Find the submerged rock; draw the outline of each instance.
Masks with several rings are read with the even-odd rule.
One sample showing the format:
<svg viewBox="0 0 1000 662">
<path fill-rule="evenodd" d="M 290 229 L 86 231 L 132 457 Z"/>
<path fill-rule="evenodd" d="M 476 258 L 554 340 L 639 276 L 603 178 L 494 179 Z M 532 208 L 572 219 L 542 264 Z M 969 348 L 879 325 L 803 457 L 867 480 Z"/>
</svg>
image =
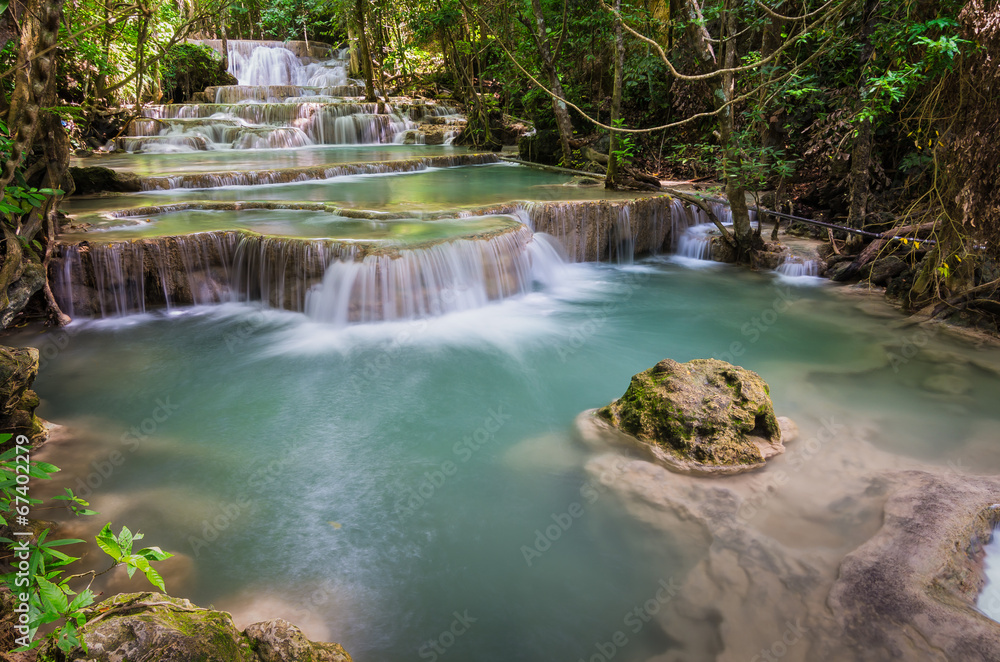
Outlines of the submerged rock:
<svg viewBox="0 0 1000 662">
<path fill-rule="evenodd" d="M 982 566 L 983 549 L 999 519 L 996 504 L 1000 498 L 1000 482 L 993 478 L 910 471 L 893 476 L 901 486 L 892 493 L 885 506 L 882 527 L 874 537 L 844 558 L 827 602 L 849 642 L 859 651 L 856 660 L 913 659 L 1000 660 L 1000 625 L 979 612 L 975 602 L 985 582 Z"/>
<path fill-rule="evenodd" d="M 351 658 L 339 644 L 311 642 L 293 625 L 280 619 L 253 624 L 240 633 L 228 613 L 197 607 L 188 601 L 157 593 L 148 592 L 117 595 L 88 610 L 88 621 L 80 630 L 80 634 L 87 643 L 88 653 L 76 648 L 64 656 L 50 642 L 41 649 L 38 659 L 43 662 L 51 660 L 106 662 L 125 660 L 132 662 L 187 662 L 191 660 L 206 662 L 350 662 Z"/>
<path fill-rule="evenodd" d="M 983 546 L 1000 520 L 1000 480 L 926 466 L 927 471 L 908 469 L 916 462 L 877 450 L 853 431 L 833 423 L 829 436 L 821 432 L 790 452 L 789 463 L 755 476 L 740 476 L 722 483 L 669 474 L 663 467 L 605 452 L 586 465 L 587 473 L 612 493 L 627 513 L 674 540 L 692 541 L 684 560 L 691 565 L 654 618 L 671 642 L 671 650 L 654 659 L 675 662 L 694 660 L 780 659 L 784 662 L 880 662 L 884 660 L 1000 661 L 1000 625 L 979 612 L 975 604 L 985 581 L 982 569 Z M 813 543 L 820 532 L 830 535 L 821 545 Z"/>
<path fill-rule="evenodd" d="M 715 359 L 699 359 L 682 364 L 666 358 L 652 368 L 635 375 L 623 397 L 596 412 L 600 419 L 641 442 L 662 465 L 683 473 L 724 474 L 741 472 L 762 466 L 766 459 L 783 451 L 780 428 L 775 416 L 767 384 L 755 372 Z"/>
</svg>

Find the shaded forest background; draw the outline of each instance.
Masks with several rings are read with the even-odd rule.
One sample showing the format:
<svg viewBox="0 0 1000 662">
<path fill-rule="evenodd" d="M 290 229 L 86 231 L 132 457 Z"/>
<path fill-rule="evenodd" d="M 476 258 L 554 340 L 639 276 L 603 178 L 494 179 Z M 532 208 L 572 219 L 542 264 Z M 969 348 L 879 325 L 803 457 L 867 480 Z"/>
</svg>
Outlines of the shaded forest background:
<svg viewBox="0 0 1000 662">
<path fill-rule="evenodd" d="M 354 76 L 365 79 L 369 99 L 408 95 L 451 99 L 463 105 L 470 121 L 460 140 L 490 150 L 517 139 L 517 127 L 531 125 L 536 133 L 521 139 L 521 154 L 532 160 L 572 168 L 609 169 L 609 186 L 622 184 L 622 177 L 705 181 L 733 201 L 735 258 L 749 263 L 766 240 L 748 226 L 745 193 L 766 207 L 911 240 L 866 242 L 858 236 L 823 230 L 833 279 L 869 279 L 901 301 L 905 309 L 981 323 L 999 313 L 1000 171 L 998 80 L 1000 68 L 1000 7 L 986 0 L 879 2 L 872 0 L 637 0 L 410 0 L 176 0 L 12 0 L 0 17 L 0 113 L 0 149 L 4 243 L 0 301 L 5 327 L 24 309 L 64 323 L 44 278 L 59 224 L 58 201 L 75 189 L 67 168 L 70 154 L 94 151 L 123 130 L 144 104 L 180 102 L 209 85 L 230 83 L 224 59 L 206 47 L 184 43 L 189 38 L 321 41 L 350 49 Z"/>
</svg>

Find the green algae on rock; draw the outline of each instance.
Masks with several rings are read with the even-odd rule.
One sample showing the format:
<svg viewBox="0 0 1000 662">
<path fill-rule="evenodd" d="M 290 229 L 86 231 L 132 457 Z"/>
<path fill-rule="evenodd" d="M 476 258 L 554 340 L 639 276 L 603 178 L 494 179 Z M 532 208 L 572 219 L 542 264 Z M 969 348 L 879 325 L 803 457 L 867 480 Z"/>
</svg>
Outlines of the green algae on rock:
<svg viewBox="0 0 1000 662">
<path fill-rule="evenodd" d="M 88 653 L 76 648 L 65 656 L 49 642 L 41 650 L 37 659 L 43 662 L 53 660 L 107 662 L 126 660 L 136 662 L 351 662 L 351 658 L 339 644 L 313 642 L 307 639 L 297 627 L 280 619 L 253 624 L 240 633 L 228 613 L 195 606 L 187 600 L 152 592 L 117 595 L 92 607 L 88 621 L 80 630 L 80 635 L 88 644 Z"/>
<path fill-rule="evenodd" d="M 779 424 L 775 416 L 767 385 L 757 373 L 714 359 L 697 359 L 683 364 L 667 358 L 648 370 L 634 375 L 623 397 L 596 411 L 599 420 L 639 441 L 661 464 L 681 473 L 712 474 L 738 473 L 762 466 L 767 458 L 784 451 Z"/>
</svg>

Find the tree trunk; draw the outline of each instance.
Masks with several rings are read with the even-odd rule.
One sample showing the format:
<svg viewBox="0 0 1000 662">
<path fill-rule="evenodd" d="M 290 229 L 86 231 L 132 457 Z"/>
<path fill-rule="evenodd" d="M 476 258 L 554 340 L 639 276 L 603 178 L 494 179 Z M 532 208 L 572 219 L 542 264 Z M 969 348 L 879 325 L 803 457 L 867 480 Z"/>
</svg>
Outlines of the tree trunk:
<svg viewBox="0 0 1000 662">
<path fill-rule="evenodd" d="M 616 13 L 614 28 L 615 48 L 614 77 L 610 125 L 615 126 L 620 117 L 621 111 L 621 93 L 624 58 L 624 43 L 620 16 L 621 6 L 621 0 L 615 0 L 614 8 Z M 618 135 L 613 130 L 610 134 L 607 173 L 604 187 L 612 189 L 617 187 L 618 165 L 615 153 L 618 148 Z"/>
<path fill-rule="evenodd" d="M 221 29 L 222 41 L 221 45 L 222 57 L 220 68 L 223 71 L 228 71 L 229 66 L 228 45 L 228 32 L 224 23 Z"/>
<path fill-rule="evenodd" d="M 555 56 L 550 46 L 547 27 L 541 5 L 540 0 L 531 0 L 535 23 L 534 37 L 541 62 L 542 69 L 548 79 L 551 91 L 563 100 L 566 96 L 555 66 Z M 560 137 L 560 141 L 562 153 L 562 165 L 570 166 L 572 150 L 570 144 L 573 134 L 573 130 L 568 108 L 564 101 L 552 97 L 552 107 Z"/>
<path fill-rule="evenodd" d="M 720 107 L 724 107 L 718 116 L 720 140 L 723 151 L 723 176 L 732 215 L 734 240 L 736 244 L 737 261 L 746 263 L 750 260 L 756 237 L 751 226 L 746 200 L 746 191 L 739 175 L 742 163 L 735 133 L 735 111 L 732 105 L 725 106 L 735 97 L 735 75 L 730 72 L 722 74 L 719 88 L 716 94 Z M 737 19 L 727 0 L 722 19 L 724 23 L 724 34 L 721 45 L 724 50 L 723 67 L 728 70 L 737 66 L 739 62 L 736 39 L 738 32 Z"/>
<path fill-rule="evenodd" d="M 374 80 L 372 64 L 368 42 L 366 27 L 365 7 L 366 3 L 364 0 L 355 0 L 355 16 L 358 32 L 359 56 L 361 60 L 361 65 L 365 83 L 365 101 L 370 103 L 378 101 L 374 86 Z"/>
<path fill-rule="evenodd" d="M 98 64 L 99 70 L 95 83 L 95 96 L 99 99 L 106 99 L 107 91 L 107 77 L 108 61 L 110 57 L 110 51 L 112 39 L 112 26 L 110 22 L 112 4 L 112 0 L 105 0 L 103 8 L 102 53 L 102 61 Z"/>
<path fill-rule="evenodd" d="M 63 0 L 34 0 L 27 8 L 22 28 L 21 41 L 7 121 L 8 128 L 14 138 L 10 155 L 0 168 L 0 190 L 4 190 L 11 182 L 25 155 L 31 151 L 39 125 L 40 104 L 54 88 L 56 67 L 55 52 L 49 50 L 55 43 L 59 32 Z M 48 51 L 43 55 L 37 56 L 42 51 Z"/>
<path fill-rule="evenodd" d="M 859 229 L 863 228 L 870 196 L 870 175 L 873 140 L 873 127 L 870 119 L 865 119 L 859 124 L 852 149 L 849 182 L 850 198 L 847 225 Z M 878 5 L 877 0 L 866 0 L 864 11 L 861 51 L 859 56 L 862 73 L 866 71 L 874 51 L 871 41 L 871 36 L 874 29 L 874 15 Z M 859 83 L 859 90 L 867 83 L 868 77 L 867 73 L 863 73 L 862 79 Z"/>
<path fill-rule="evenodd" d="M 61 309 L 55 299 L 47 276 L 55 242 L 58 234 L 57 219 L 57 206 L 64 195 L 71 195 L 75 185 L 68 172 L 71 144 L 59 117 L 50 113 L 45 115 L 43 122 L 46 174 L 43 182 L 46 187 L 62 190 L 62 194 L 51 196 L 41 210 L 41 216 L 44 221 L 43 233 L 45 237 L 45 246 L 42 262 L 46 278 L 43 288 L 43 295 L 49 318 L 54 325 L 61 326 L 68 324 L 71 320 Z"/>
</svg>

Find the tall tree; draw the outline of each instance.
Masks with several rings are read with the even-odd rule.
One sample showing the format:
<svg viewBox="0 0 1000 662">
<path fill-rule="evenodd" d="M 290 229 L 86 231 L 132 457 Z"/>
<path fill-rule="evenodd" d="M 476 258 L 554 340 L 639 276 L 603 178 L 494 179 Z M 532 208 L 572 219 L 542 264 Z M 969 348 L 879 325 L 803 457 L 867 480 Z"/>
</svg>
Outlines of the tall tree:
<svg viewBox="0 0 1000 662">
<path fill-rule="evenodd" d="M 614 127 L 620 121 L 621 111 L 622 83 L 624 63 L 624 41 L 621 20 L 621 0 L 614 0 L 615 21 L 614 26 L 615 51 L 614 64 L 614 75 L 611 114 L 611 123 Z M 605 188 L 615 188 L 618 175 L 618 159 L 616 153 L 618 146 L 618 134 L 613 130 L 609 137 L 609 145 L 608 162 L 605 183 Z"/>
<path fill-rule="evenodd" d="M 560 140 L 563 165 L 569 165 L 571 161 L 573 129 L 568 107 L 565 101 L 566 95 L 557 68 L 557 64 L 567 32 L 568 0 L 563 2 L 562 28 L 554 46 L 551 42 L 551 32 L 548 27 L 540 0 L 530 0 L 533 19 L 520 17 L 522 22 L 532 35 L 543 74 L 553 95 L 551 99 L 552 107 Z"/>
<path fill-rule="evenodd" d="M 356 33 L 359 54 L 365 85 L 365 102 L 378 102 L 374 84 L 374 75 L 368 33 L 366 26 L 366 14 L 369 3 L 365 0 L 354 0 L 354 26 Z"/>
</svg>

